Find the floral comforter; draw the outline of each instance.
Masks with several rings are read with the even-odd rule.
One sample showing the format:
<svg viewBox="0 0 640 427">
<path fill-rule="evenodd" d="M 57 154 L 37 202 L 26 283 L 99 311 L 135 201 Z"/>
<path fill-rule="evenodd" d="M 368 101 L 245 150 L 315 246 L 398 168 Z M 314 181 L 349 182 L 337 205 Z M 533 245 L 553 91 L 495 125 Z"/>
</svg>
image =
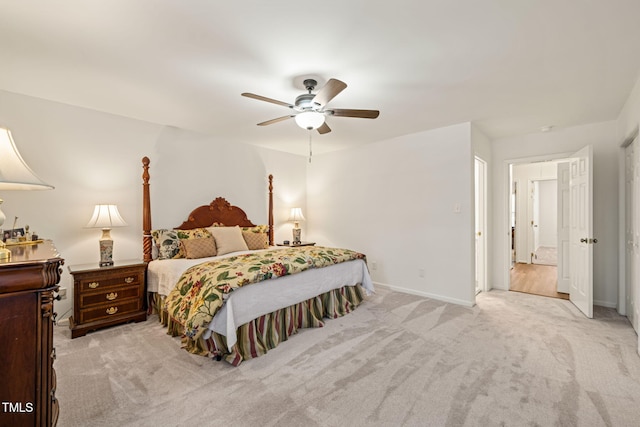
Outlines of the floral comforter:
<svg viewBox="0 0 640 427">
<path fill-rule="evenodd" d="M 176 286 L 166 298 L 166 308 L 172 320 L 183 326 L 185 335 L 196 340 L 205 331 L 207 326 L 233 290 L 254 283 L 287 275 L 298 273 L 311 268 L 319 268 L 356 259 L 366 259 L 363 254 L 351 250 L 309 246 L 304 247 L 290 248 L 255 252 L 202 263 L 190 268 L 183 273 Z"/>
</svg>

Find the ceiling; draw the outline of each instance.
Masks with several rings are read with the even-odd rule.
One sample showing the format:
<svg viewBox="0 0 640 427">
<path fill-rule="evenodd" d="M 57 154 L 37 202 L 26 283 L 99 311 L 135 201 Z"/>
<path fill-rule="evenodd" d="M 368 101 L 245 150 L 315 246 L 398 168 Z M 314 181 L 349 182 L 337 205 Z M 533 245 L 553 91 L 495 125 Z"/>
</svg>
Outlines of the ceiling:
<svg viewBox="0 0 640 427">
<path fill-rule="evenodd" d="M 245 142 L 303 155 L 308 151 L 308 131 L 298 128 L 292 120 L 258 128 L 257 123 L 288 114 L 287 108 L 239 96 L 246 91 L 291 103 L 303 91 L 301 79 L 313 75 L 322 84 L 333 77 L 349 84 L 328 106 L 336 108 L 380 109 L 381 113 L 377 120 L 330 117 L 326 120 L 334 131 L 325 135 L 313 134 L 314 154 L 469 121 L 478 125 L 491 139 L 539 131 L 542 126 L 563 127 L 616 119 L 640 72 L 640 1 L 636 0 L 517 0 L 437 0 L 389 1 L 365 0 L 306 2 L 287 0 L 239 0 L 223 2 L 208 0 L 0 0 L 0 90 L 8 91 L 213 135 L 231 142 Z"/>
</svg>

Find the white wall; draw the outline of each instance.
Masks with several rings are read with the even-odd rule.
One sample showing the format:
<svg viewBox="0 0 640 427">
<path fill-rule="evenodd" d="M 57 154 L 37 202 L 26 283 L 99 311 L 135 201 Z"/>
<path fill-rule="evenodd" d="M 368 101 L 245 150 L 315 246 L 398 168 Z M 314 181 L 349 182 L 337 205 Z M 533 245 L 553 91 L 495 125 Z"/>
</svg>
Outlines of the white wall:
<svg viewBox="0 0 640 427">
<path fill-rule="evenodd" d="M 507 165 L 510 160 L 528 158 L 549 158 L 556 154 L 558 158 L 573 152 L 589 144 L 593 145 L 594 161 L 594 236 L 599 241 L 594 247 L 594 304 L 612 307 L 617 307 L 618 261 L 618 143 L 615 121 L 604 122 L 556 130 L 545 133 L 534 133 L 516 137 L 496 140 L 492 142 L 492 150 L 493 166 L 492 170 L 493 212 L 493 238 L 495 256 L 492 263 L 493 275 L 493 287 L 499 289 L 508 289 L 507 275 L 509 266 L 507 215 L 508 204 Z"/>
<path fill-rule="evenodd" d="M 637 131 L 640 121 L 640 77 L 639 77 L 620 114 L 617 121 L 617 138 L 619 142 L 624 141 L 635 130 Z"/>
<path fill-rule="evenodd" d="M 142 258 L 142 173 L 141 158 L 146 155 L 151 159 L 151 188 L 153 228 L 177 226 L 185 220 L 191 209 L 221 196 L 244 209 L 252 221 L 259 223 L 267 223 L 267 174 L 274 174 L 274 200 L 276 239 L 282 240 L 290 236 L 292 225 L 286 222 L 289 208 L 294 205 L 306 208 L 306 158 L 242 144 L 230 144 L 222 140 L 164 126 L 0 91 L 0 126 L 10 128 L 16 144 L 27 164 L 46 182 L 56 187 L 50 191 L 4 191 L 0 196 L 4 201 L 2 208 L 8 218 L 3 228 L 10 228 L 14 216 L 18 216 L 18 227 L 29 224 L 41 237 L 53 239 L 66 265 L 99 262 L 98 241 L 101 231 L 84 228 L 96 203 L 116 203 L 128 227 L 113 229 L 111 233 L 114 240 L 114 260 Z M 61 286 L 67 287 L 69 298 L 56 303 L 56 310 L 60 316 L 69 317 L 71 307 L 72 281 L 65 266 Z"/>
<path fill-rule="evenodd" d="M 557 180 L 545 180 L 538 181 L 539 189 L 539 246 L 557 248 L 557 237 L 558 233 L 557 226 Z"/>
<path fill-rule="evenodd" d="M 363 147 L 314 156 L 308 168 L 307 183 L 308 208 L 306 213 L 309 225 L 308 238 L 321 244 L 355 249 L 366 254 L 374 281 L 403 291 L 468 305 L 473 305 L 475 298 L 474 290 L 473 229 L 474 225 L 473 152 L 471 145 L 471 126 L 467 123 L 368 144 Z M 460 213 L 454 213 L 455 206 L 460 206 Z M 420 270 L 424 270 L 424 277 L 420 277 Z"/>
</svg>

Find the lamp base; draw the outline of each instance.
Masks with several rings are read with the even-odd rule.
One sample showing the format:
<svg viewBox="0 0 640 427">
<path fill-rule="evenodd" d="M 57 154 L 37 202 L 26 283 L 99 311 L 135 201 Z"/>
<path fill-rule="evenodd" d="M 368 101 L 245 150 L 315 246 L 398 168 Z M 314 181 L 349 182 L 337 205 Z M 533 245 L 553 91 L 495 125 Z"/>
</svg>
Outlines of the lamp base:
<svg viewBox="0 0 640 427">
<path fill-rule="evenodd" d="M 4 243 L 0 242 L 2 244 L 0 247 L 0 260 L 10 260 L 11 256 L 11 251 L 5 248 Z"/>
<path fill-rule="evenodd" d="M 292 229 L 293 235 L 293 239 L 292 243 L 295 244 L 300 244 L 301 242 L 301 229 L 299 228 L 294 228 Z"/>
<path fill-rule="evenodd" d="M 105 238 L 105 234 L 108 235 L 108 230 L 103 230 L 103 235 L 99 242 L 100 254 L 100 260 L 99 267 L 111 266 L 114 264 L 113 259 L 113 240 L 109 238 Z"/>
<path fill-rule="evenodd" d="M 3 225 L 6 218 L 5 214 L 0 209 L 0 226 L 2 226 Z M 4 200 L 0 199 L 0 205 L 4 202 L 2 201 Z"/>
</svg>

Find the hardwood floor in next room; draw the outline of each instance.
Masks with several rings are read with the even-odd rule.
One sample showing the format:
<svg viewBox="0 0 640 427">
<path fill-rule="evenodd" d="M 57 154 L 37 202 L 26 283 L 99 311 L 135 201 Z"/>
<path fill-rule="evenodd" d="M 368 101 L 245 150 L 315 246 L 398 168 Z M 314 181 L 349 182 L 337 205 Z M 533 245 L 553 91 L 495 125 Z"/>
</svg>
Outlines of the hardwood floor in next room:
<svg viewBox="0 0 640 427">
<path fill-rule="evenodd" d="M 569 294 L 561 293 L 557 292 L 557 267 L 552 265 L 542 265 L 519 263 L 515 263 L 510 272 L 510 290 L 520 292 L 563 299 L 569 299 Z"/>
</svg>

